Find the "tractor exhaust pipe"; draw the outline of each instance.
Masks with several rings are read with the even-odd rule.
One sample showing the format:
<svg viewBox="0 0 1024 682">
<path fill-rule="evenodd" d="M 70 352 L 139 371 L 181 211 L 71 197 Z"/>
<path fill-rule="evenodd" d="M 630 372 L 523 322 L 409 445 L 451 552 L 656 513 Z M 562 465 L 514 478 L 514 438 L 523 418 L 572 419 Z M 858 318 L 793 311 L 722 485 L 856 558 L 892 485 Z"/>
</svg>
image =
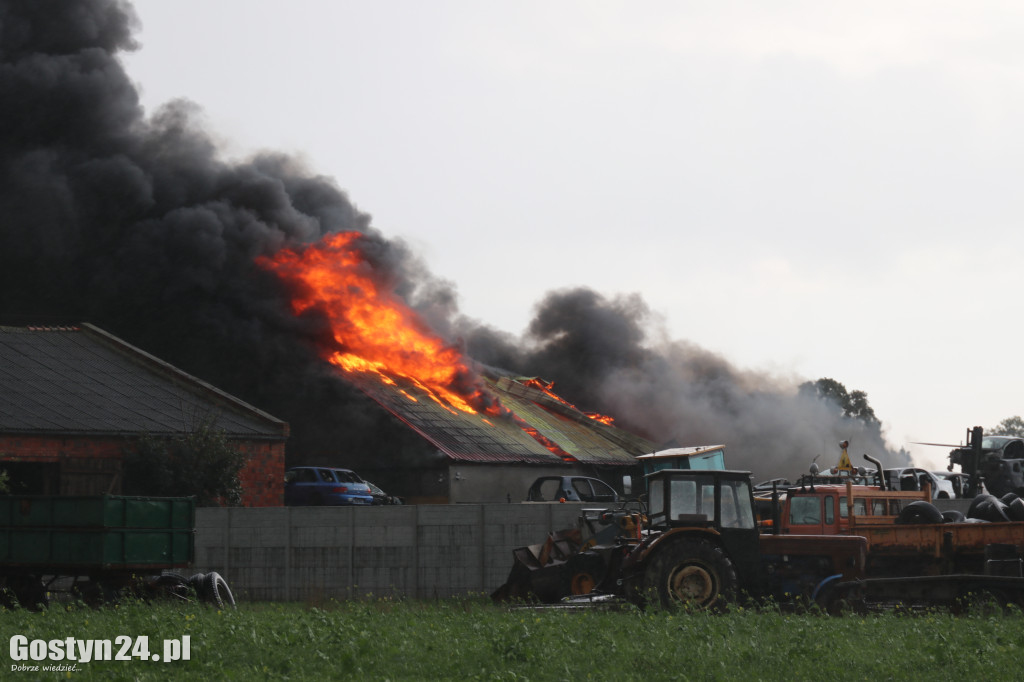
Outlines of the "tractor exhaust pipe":
<svg viewBox="0 0 1024 682">
<path fill-rule="evenodd" d="M 883 468 L 881 462 L 877 459 L 866 454 L 862 456 L 868 461 L 872 463 L 876 466 L 878 473 L 878 478 L 881 490 L 886 490 L 886 486 Z"/>
</svg>

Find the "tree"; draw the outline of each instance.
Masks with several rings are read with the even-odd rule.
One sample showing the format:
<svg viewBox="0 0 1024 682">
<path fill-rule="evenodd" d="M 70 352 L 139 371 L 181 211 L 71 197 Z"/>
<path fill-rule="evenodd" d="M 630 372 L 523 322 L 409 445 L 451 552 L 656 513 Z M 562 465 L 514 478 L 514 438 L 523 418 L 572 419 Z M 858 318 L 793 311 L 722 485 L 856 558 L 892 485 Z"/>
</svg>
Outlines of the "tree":
<svg viewBox="0 0 1024 682">
<path fill-rule="evenodd" d="M 801 394 L 832 402 L 841 409 L 844 417 L 860 420 L 870 425 L 879 424 L 879 420 L 868 403 L 867 395 L 864 391 L 856 390 L 849 392 L 843 384 L 831 378 L 821 378 L 814 382 L 806 382 L 800 385 L 799 390 Z"/>
<path fill-rule="evenodd" d="M 198 506 L 237 506 L 241 501 L 241 484 L 239 473 L 245 462 L 245 455 L 232 447 L 223 431 L 215 428 L 212 419 L 205 419 L 194 431 L 172 438 L 158 438 L 147 435 L 141 438 L 136 449 L 126 453 L 124 467 L 125 472 L 124 489 L 126 494 L 152 496 L 195 496 Z"/>
<path fill-rule="evenodd" d="M 985 431 L 991 435 L 1000 435 L 1018 437 L 1024 437 L 1024 420 L 1019 416 L 1013 416 L 1003 420 L 996 426 Z"/>
</svg>

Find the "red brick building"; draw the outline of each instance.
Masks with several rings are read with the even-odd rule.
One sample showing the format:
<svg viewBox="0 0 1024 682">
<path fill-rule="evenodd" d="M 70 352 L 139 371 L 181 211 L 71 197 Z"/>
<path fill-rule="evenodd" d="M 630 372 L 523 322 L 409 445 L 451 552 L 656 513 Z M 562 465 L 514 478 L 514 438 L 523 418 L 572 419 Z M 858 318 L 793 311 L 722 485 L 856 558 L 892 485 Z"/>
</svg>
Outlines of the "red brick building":
<svg viewBox="0 0 1024 682">
<path fill-rule="evenodd" d="M 0 327 L 0 468 L 7 470 L 15 493 L 85 495 L 121 492 L 122 457 L 133 449 L 141 436 L 172 438 L 188 433 L 206 420 L 225 435 L 233 446 L 248 457 L 241 474 L 244 506 L 280 506 L 283 502 L 283 478 L 287 424 L 91 325 L 68 328 Z"/>
</svg>

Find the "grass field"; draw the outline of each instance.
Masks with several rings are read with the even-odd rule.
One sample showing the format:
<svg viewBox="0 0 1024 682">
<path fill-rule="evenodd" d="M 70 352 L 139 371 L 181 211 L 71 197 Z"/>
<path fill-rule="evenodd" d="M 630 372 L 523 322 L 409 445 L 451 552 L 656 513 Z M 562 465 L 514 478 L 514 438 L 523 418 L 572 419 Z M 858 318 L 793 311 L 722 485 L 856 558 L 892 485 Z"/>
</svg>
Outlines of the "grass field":
<svg viewBox="0 0 1024 682">
<path fill-rule="evenodd" d="M 3 678 L 99 680 L 226 679 L 515 680 L 1019 680 L 1024 643 L 1024 616 L 1020 612 L 999 615 L 897 614 L 834 617 L 738 609 L 726 614 L 670 613 L 658 610 L 591 611 L 577 612 L 499 608 L 482 598 L 433 602 L 358 601 L 311 606 L 296 604 L 241 604 L 237 610 L 218 610 L 194 604 L 127 604 L 95 610 L 82 606 L 56 605 L 42 612 L 0 611 L 7 655 Z M 92 661 L 11 661 L 12 654 L 50 646 L 21 642 L 60 640 L 59 650 L 67 649 L 66 640 L 110 640 L 114 655 L 125 641 L 118 636 L 129 637 L 137 655 L 130 660 Z M 164 656 L 164 640 L 182 641 L 189 636 L 190 661 L 139 660 L 141 636 L 148 637 L 149 653 Z M 43 671 L 43 665 L 76 665 L 76 671 Z M 39 666 L 39 671 L 11 669 L 18 665 Z"/>
</svg>

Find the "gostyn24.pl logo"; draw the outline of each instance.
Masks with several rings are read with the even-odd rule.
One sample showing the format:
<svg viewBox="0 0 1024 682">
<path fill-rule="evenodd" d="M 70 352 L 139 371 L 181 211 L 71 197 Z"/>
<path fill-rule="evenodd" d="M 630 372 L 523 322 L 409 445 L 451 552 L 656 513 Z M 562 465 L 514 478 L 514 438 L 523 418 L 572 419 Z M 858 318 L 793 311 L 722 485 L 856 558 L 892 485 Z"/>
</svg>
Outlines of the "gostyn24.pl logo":
<svg viewBox="0 0 1024 682">
<path fill-rule="evenodd" d="M 72 637 L 48 640 L 38 639 L 29 640 L 25 635 L 15 635 L 10 638 L 10 659 L 15 662 L 11 666 L 11 672 L 54 670 L 73 670 L 77 663 L 88 663 L 94 661 L 151 661 L 156 662 L 189 661 L 191 654 L 191 644 L 189 634 L 177 639 L 163 639 L 161 651 L 150 651 L 149 636 L 118 636 L 111 639 L 79 639 Z M 60 664 L 59 668 L 52 667 L 54 663 Z"/>
</svg>

